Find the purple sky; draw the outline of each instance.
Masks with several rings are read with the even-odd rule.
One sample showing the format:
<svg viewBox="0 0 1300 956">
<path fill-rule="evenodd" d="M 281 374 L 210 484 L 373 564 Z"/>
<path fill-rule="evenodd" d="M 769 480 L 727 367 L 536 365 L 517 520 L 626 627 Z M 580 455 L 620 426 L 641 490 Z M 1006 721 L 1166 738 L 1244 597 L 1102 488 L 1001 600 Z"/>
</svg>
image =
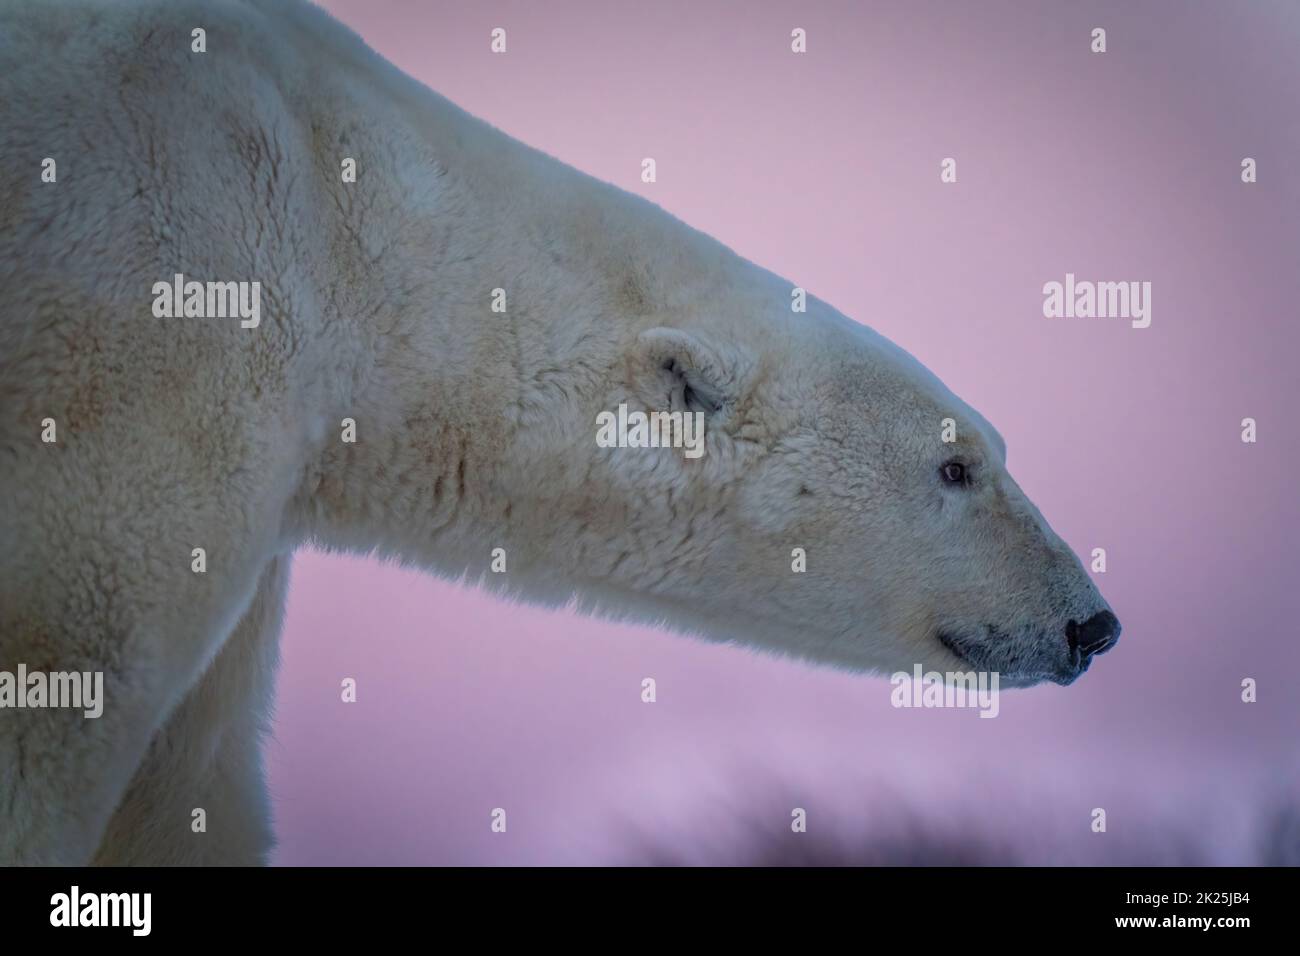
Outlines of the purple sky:
<svg viewBox="0 0 1300 956">
<path fill-rule="evenodd" d="M 290 597 L 271 775 L 282 864 L 600 862 L 635 857 L 635 840 L 707 861 L 739 840 L 750 817 L 785 828 L 784 793 L 809 810 L 810 829 L 850 836 L 889 828 L 898 807 L 1006 838 L 1032 862 L 1115 860 L 1170 831 L 1190 834 L 1214 861 L 1249 861 L 1244 833 L 1280 787 L 1294 794 L 1300 777 L 1296 557 L 1300 449 L 1296 442 L 1300 191 L 1292 164 L 1300 153 L 1300 4 L 1012 3 L 707 2 L 417 3 L 337 0 L 325 6 L 399 67 L 515 137 L 653 201 L 900 343 L 992 421 L 1008 440 L 1011 471 L 1056 529 L 1081 554 L 1105 546 L 1110 567 L 1097 581 L 1125 625 L 1122 643 L 1075 686 L 1006 693 L 995 721 L 968 711 L 893 710 L 887 681 L 818 670 L 658 632 L 518 606 L 370 560 L 299 554 Z M 1152 281 L 1153 324 L 1141 331 L 1120 320 L 1043 318 L 1041 286 L 1070 273 L 1084 279 Z M 509 53 L 489 54 L 489 30 L 507 28 Z M 959 183 L 939 184 L 939 161 L 957 158 Z M 1108 29 L 1108 53 L 1089 53 L 1091 27 Z M 791 28 L 808 30 L 808 54 L 789 53 Z M 341 678 L 358 678 L 358 703 L 339 702 Z M 1090 809 L 1107 808 L 1108 833 L 1089 833 Z M 656 157 L 658 183 L 639 182 L 641 157 Z M 1243 156 L 1258 160 L 1259 183 L 1239 182 Z M 1259 420 L 1258 444 L 1239 441 L 1244 416 Z M 1240 702 L 1241 678 L 1259 680 L 1259 702 Z M 657 679 L 658 703 L 640 703 L 641 678 Z M 508 833 L 489 832 L 489 813 L 508 811 Z"/>
</svg>

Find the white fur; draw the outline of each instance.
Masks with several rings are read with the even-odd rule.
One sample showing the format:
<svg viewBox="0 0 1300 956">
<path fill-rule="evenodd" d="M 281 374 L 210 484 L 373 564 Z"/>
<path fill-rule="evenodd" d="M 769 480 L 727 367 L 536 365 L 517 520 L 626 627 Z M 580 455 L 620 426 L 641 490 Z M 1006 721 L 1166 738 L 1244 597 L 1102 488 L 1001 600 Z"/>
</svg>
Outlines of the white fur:
<svg viewBox="0 0 1300 956">
<path fill-rule="evenodd" d="M 0 667 L 104 670 L 107 707 L 95 722 L 61 711 L 0 711 L 0 862 L 258 862 L 271 844 L 257 742 L 269 704 L 288 555 L 303 543 L 390 556 L 543 603 L 565 603 L 857 670 L 962 667 L 936 635 L 958 632 L 974 660 L 1022 684 L 1063 677 L 1065 625 L 1105 606 L 1076 560 L 1006 474 L 1001 438 L 907 354 L 813 298 L 805 315 L 790 312 L 790 286 L 653 206 L 516 143 L 399 73 L 317 9 L 295 2 L 61 0 L 36 4 L 4 0 L 0 10 L 0 73 L 0 461 Z M 595 415 L 622 402 L 644 409 L 683 408 L 687 388 L 721 406 L 708 417 L 705 454 L 596 447 Z M 229 319 L 154 319 L 150 287 L 178 271 L 200 280 L 261 280 L 262 324 L 252 331 Z M 957 492 L 937 481 L 941 463 L 958 452 L 976 468 L 976 486 Z M 59 159 L 58 184 L 34 182 L 41 156 Z M 208 838 L 190 839 L 190 807 L 207 808 Z M 493 547 L 508 550 L 508 574 L 486 574 Z M 189 53 L 192 26 L 206 27 L 209 53 Z M 958 445 L 939 442 L 942 418 L 958 421 Z M 39 443 L 42 418 L 58 421 L 59 443 Z M 339 163 L 355 156 L 359 182 L 342 184 Z M 207 549 L 207 574 L 190 571 L 192 548 Z M 794 547 L 807 549 L 808 573 L 790 572 Z M 341 419 L 356 419 L 358 442 L 340 442 Z M 508 313 L 489 310 L 493 288 L 507 290 Z"/>
</svg>

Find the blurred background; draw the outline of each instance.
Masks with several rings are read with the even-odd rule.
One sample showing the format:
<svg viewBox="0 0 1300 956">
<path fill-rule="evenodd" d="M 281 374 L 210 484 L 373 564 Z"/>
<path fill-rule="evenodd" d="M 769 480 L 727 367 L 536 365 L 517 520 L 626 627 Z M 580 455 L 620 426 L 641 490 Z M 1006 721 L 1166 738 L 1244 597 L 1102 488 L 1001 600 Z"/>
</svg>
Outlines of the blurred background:
<svg viewBox="0 0 1300 956">
<path fill-rule="evenodd" d="M 281 864 L 794 863 L 1300 863 L 1300 641 L 1296 546 L 1300 523 L 1297 354 L 1300 293 L 1300 3 L 1185 3 L 655 1 L 419 2 L 332 0 L 324 6 L 393 63 L 477 116 L 578 168 L 640 194 L 901 344 L 993 422 L 1009 442 L 1009 468 L 1055 528 L 1082 556 L 1105 547 L 1109 568 L 1096 579 L 1125 626 L 1122 642 L 1074 686 L 1004 693 L 997 720 L 966 710 L 894 710 L 887 679 L 845 675 L 638 628 L 503 603 L 462 587 L 366 559 L 300 553 L 294 566 L 270 769 Z M 1044 319 L 1042 286 L 1070 272 L 1080 279 L 1152 281 L 1152 326 L 1139 331 L 1120 319 Z M 508 54 L 489 53 L 492 28 L 507 29 Z M 791 808 L 807 810 L 808 834 L 790 834 Z M 938 164 L 955 157 L 959 182 L 942 186 Z M 358 703 L 340 703 L 342 678 L 358 679 Z M 640 183 L 641 158 L 657 159 L 658 182 Z M 1092 28 L 1107 29 L 1107 53 L 1089 52 Z M 1258 443 L 1241 443 L 1242 418 L 1258 420 Z M 1240 182 L 1242 158 L 1258 161 L 1258 183 Z M 793 28 L 807 30 L 807 54 L 789 52 Z M 490 832 L 494 807 L 507 809 L 507 833 Z M 1091 833 L 1092 809 L 1107 810 L 1107 833 Z M 641 703 L 644 677 L 657 680 L 658 702 Z M 1240 700 L 1245 677 L 1258 681 L 1258 702 Z"/>
</svg>

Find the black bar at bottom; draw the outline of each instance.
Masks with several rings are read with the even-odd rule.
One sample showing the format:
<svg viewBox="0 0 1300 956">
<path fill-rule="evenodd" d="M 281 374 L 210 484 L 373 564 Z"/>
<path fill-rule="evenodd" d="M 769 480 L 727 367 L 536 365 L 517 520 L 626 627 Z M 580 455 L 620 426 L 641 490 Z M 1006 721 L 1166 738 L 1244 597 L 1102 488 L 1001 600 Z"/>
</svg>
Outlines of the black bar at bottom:
<svg viewBox="0 0 1300 956">
<path fill-rule="evenodd" d="M 426 943 L 450 943 L 452 932 L 472 934 L 463 941 L 499 942 L 513 933 L 535 945 L 549 939 L 609 945 L 641 937 L 698 941 L 711 936 L 737 941 L 789 929 L 807 937 L 851 931 L 856 942 L 871 948 L 877 932 L 938 941 L 1050 933 L 1053 939 L 1101 936 L 1180 940 L 1196 936 L 1230 944 L 1253 932 L 1294 930 L 1295 870 L 1215 868 L 634 869 L 414 868 L 181 870 L 24 868 L 0 870 L 0 913 L 6 945 L 38 937 L 52 941 L 75 933 L 79 942 L 233 942 L 352 943 L 410 942 L 412 933 L 433 930 Z"/>
</svg>

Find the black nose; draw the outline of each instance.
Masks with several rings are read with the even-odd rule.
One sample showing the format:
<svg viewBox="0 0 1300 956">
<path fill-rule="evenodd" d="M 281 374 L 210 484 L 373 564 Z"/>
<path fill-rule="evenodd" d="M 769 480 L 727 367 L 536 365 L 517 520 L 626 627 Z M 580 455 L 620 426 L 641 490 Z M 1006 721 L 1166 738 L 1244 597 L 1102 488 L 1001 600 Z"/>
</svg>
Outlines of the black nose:
<svg viewBox="0 0 1300 956">
<path fill-rule="evenodd" d="M 1066 634 L 1071 652 L 1077 649 L 1085 660 L 1092 656 L 1103 654 L 1117 643 L 1121 630 L 1121 626 L 1116 616 L 1108 609 L 1096 614 L 1080 625 L 1071 620 L 1067 625 Z"/>
</svg>

